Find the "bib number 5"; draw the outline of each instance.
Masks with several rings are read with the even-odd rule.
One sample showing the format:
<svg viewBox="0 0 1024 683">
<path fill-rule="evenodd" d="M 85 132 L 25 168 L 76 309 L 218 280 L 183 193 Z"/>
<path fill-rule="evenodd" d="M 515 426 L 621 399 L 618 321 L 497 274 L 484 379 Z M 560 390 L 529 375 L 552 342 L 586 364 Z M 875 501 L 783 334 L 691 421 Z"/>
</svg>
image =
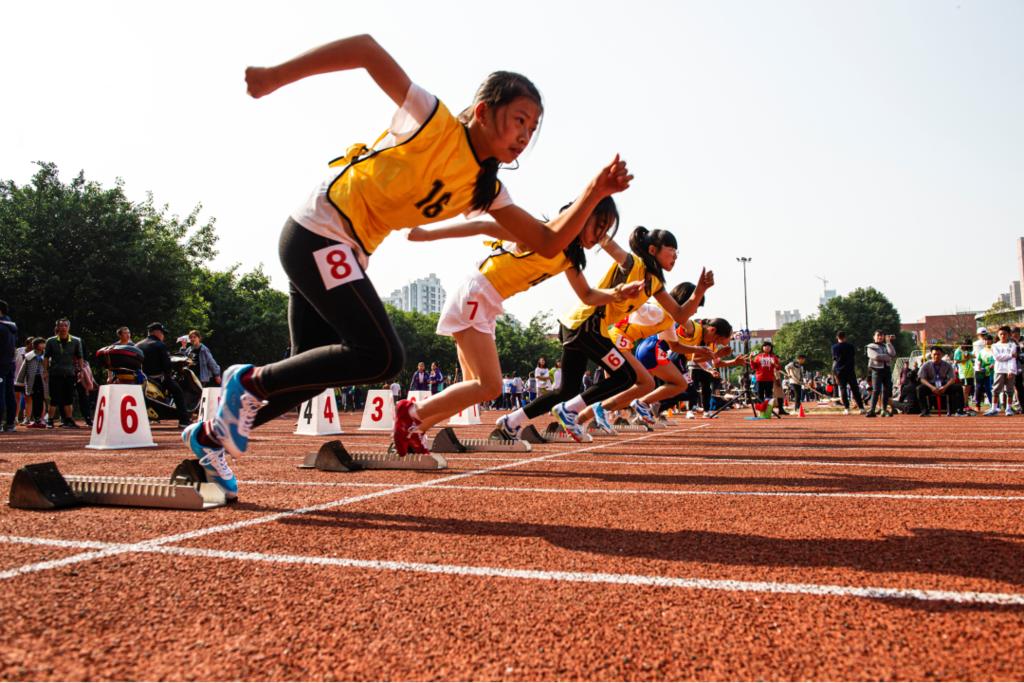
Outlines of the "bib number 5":
<svg viewBox="0 0 1024 683">
<path fill-rule="evenodd" d="M 329 290 L 346 283 L 365 278 L 350 245 L 336 244 L 316 251 L 312 254 L 324 284 L 325 289 Z"/>
</svg>

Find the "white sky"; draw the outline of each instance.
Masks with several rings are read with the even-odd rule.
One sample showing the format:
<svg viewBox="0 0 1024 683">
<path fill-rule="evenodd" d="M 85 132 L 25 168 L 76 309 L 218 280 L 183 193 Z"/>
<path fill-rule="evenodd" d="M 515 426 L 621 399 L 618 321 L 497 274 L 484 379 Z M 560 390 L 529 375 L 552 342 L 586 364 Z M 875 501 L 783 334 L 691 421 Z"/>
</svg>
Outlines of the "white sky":
<svg viewBox="0 0 1024 683">
<path fill-rule="evenodd" d="M 637 180 L 619 199 L 622 242 L 635 224 L 673 230 L 680 242 L 680 259 L 668 283 L 694 279 L 704 264 L 717 273 L 704 313 L 743 324 L 742 274 L 736 256 L 754 257 L 748 269 L 751 328 L 773 327 L 776 308 L 815 312 L 823 275 L 840 294 L 872 284 L 890 297 L 904 320 L 987 306 L 1019 276 L 1014 248 L 1024 224 L 1024 1 L 954 0 L 823 2 L 448 2 L 292 2 L 8 2 L 0 22 L 0 178 L 28 183 L 36 160 L 56 161 L 66 181 L 83 168 L 88 178 L 108 185 L 121 176 L 130 197 L 141 200 L 147 190 L 182 215 L 201 201 L 204 217 L 216 217 L 220 254 L 214 266 L 264 264 L 280 289 L 286 285 L 277 257 L 277 232 L 288 214 L 307 195 L 327 162 L 355 141 L 371 142 L 388 124 L 394 107 L 362 71 L 314 77 L 255 102 L 244 94 L 244 66 L 271 64 L 338 37 L 370 31 L 416 81 L 457 110 L 468 104 L 478 83 L 493 69 L 518 70 L 534 80 L 545 96 L 546 115 L 539 137 L 517 170 L 501 173 L 516 202 L 536 215 L 549 214 L 578 194 L 593 174 L 618 151 L 628 160 Z M 449 293 L 486 252 L 478 239 L 413 245 L 397 232 L 372 257 L 369 273 L 382 297 L 414 277 L 437 273 Z M 558 277 L 508 301 L 507 309 L 524 321 L 543 308 L 559 313 L 575 301 L 566 281 Z M 593 254 L 587 277 L 597 280 L 610 261 Z"/>
</svg>

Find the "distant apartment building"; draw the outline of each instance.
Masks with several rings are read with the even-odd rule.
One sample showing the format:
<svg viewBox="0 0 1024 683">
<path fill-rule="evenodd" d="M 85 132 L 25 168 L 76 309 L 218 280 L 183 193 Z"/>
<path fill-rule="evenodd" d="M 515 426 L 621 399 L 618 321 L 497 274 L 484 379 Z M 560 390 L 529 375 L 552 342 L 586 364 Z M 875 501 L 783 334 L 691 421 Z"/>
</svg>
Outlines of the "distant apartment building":
<svg viewBox="0 0 1024 683">
<path fill-rule="evenodd" d="M 837 290 L 831 290 L 825 289 L 823 296 L 819 298 L 819 305 L 823 306 L 830 300 L 837 296 Z"/>
<path fill-rule="evenodd" d="M 799 310 L 795 309 L 791 311 L 786 310 L 782 311 L 776 310 L 775 313 L 776 328 L 781 328 L 783 325 L 800 321 L 801 317 Z"/>
<path fill-rule="evenodd" d="M 403 311 L 426 313 L 440 313 L 445 303 L 446 294 L 439 280 L 432 272 L 429 276 L 415 280 L 399 289 L 394 290 L 384 301 Z"/>
</svg>

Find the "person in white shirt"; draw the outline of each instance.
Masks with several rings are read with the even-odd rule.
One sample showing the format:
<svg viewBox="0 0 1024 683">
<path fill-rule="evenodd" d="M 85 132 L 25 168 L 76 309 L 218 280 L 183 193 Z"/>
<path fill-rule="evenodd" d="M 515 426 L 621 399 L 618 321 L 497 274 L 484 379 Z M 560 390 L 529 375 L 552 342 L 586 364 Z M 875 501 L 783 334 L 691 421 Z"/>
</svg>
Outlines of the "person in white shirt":
<svg viewBox="0 0 1024 683">
<path fill-rule="evenodd" d="M 551 383 L 550 379 L 551 371 L 546 365 L 546 359 L 542 356 L 538 361 L 537 367 L 533 370 L 533 375 L 536 379 L 536 394 L 542 395 L 551 389 Z"/>
<path fill-rule="evenodd" d="M 561 360 L 557 360 L 556 365 L 552 373 L 553 376 L 553 380 L 551 388 L 552 391 L 556 391 L 561 388 L 562 382 L 562 375 Z"/>
<path fill-rule="evenodd" d="M 1012 406 L 1016 391 L 1015 377 L 1018 372 L 1017 363 L 1018 348 L 1016 344 L 1010 340 L 1011 332 L 1009 326 L 1002 326 L 997 330 L 998 342 L 993 344 L 991 348 L 994 359 L 994 379 L 992 405 L 991 409 L 984 414 L 988 416 L 993 416 L 999 413 L 1001 403 L 1005 400 L 1005 415 L 1010 416 L 1014 414 Z"/>
</svg>

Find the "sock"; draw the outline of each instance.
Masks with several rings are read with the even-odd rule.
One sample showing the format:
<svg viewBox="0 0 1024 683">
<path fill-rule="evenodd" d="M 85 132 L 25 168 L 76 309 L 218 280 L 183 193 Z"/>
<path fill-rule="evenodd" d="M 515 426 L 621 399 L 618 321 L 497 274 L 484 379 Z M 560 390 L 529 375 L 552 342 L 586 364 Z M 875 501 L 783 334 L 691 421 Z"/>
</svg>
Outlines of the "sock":
<svg viewBox="0 0 1024 683">
<path fill-rule="evenodd" d="M 209 448 L 221 448 L 222 444 L 213 432 L 210 422 L 204 422 L 198 432 L 197 437 L 197 441 L 203 446 Z"/>
<path fill-rule="evenodd" d="M 507 415 L 506 420 L 506 424 L 513 430 L 517 429 L 528 420 L 524 410 L 520 408 Z"/>
<path fill-rule="evenodd" d="M 564 403 L 564 406 L 567 411 L 578 413 L 585 409 L 587 405 L 586 402 L 581 395 L 577 395 L 577 396 Z"/>
<path fill-rule="evenodd" d="M 259 380 L 258 368 L 252 368 L 238 377 L 245 390 L 260 400 L 265 400 L 267 396 L 267 392 L 263 388 Z"/>
</svg>

